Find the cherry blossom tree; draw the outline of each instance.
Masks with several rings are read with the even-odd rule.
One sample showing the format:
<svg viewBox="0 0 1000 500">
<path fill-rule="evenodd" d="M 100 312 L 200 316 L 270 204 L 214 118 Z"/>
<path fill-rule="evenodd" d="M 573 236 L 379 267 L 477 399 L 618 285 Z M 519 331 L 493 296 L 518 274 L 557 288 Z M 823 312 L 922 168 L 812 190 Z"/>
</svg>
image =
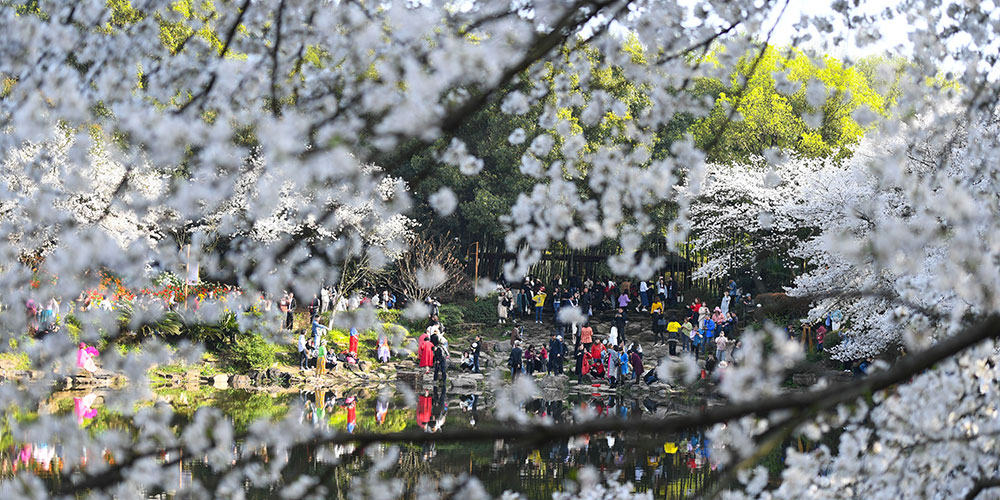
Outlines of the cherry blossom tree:
<svg viewBox="0 0 1000 500">
<path fill-rule="evenodd" d="M 164 0 L 110 1 L 0 3 L 0 148 L 3 152 L 3 217 L 10 238 L 0 241 L 0 288 L 4 289 L 3 350 L 24 331 L 21 305 L 34 294 L 73 295 L 93 281 L 95 264 L 140 281 L 147 263 L 179 264 L 179 244 L 189 244 L 206 277 L 239 285 L 248 301 L 260 291 L 277 293 L 290 283 L 309 290 L 336 278 L 340 264 L 360 254 L 380 263 L 403 251 L 410 186 L 418 186 L 429 170 L 398 179 L 391 159 L 427 153 L 473 177 L 486 168 L 475 147 L 453 137 L 477 110 L 497 102 L 502 112 L 520 116 L 538 112 L 538 133 L 510 130 L 507 141 L 520 152 L 520 171 L 536 181 L 503 217 L 507 248 L 519 257 L 505 272 L 519 278 L 556 241 L 580 250 L 614 238 L 626 251 L 608 261 L 613 271 L 647 278 L 658 268 L 656 260 L 637 251 L 643 236 L 660 230 L 671 244 L 685 240 L 694 208 L 676 189 L 679 178 L 696 194 L 712 172 L 690 138 L 674 142 L 667 157 L 653 160 L 649 152 L 657 131 L 679 113 L 704 117 L 715 105 L 684 91 L 702 77 L 723 78 L 739 57 L 751 77 L 790 2 L 611 0 L 437 3 L 272 0 L 219 2 L 184 9 Z M 804 353 L 777 332 L 747 333 L 741 362 L 726 371 L 719 387 L 727 402 L 700 412 L 635 422 L 587 420 L 556 428 L 512 413 L 533 390 L 529 380 L 499 389 L 500 412 L 515 419 L 503 429 L 346 435 L 308 427 L 292 419 L 256 423 L 240 436 L 218 411 L 204 408 L 178 432 L 165 405 L 137 408 L 135 402 L 150 395 L 145 373 L 150 364 L 199 355 L 197 345 L 169 349 L 153 338 L 128 357 L 113 349 L 100 357 L 103 367 L 125 374 L 131 383 L 106 402 L 134 418 L 136 435 L 113 431 L 92 435 L 59 415 L 7 423 L 13 436 L 35 436 L 114 461 L 66 462 L 73 478 L 50 489 L 28 472 L 0 485 L 2 497 L 133 496 L 166 488 L 177 462 L 202 456 L 219 478 L 215 485 L 190 484 L 182 497 L 238 496 L 244 485 L 281 485 L 284 498 L 321 497 L 328 493 L 315 475 L 283 480 L 281 461 L 267 461 L 248 450 L 265 447 L 276 457 L 303 443 L 364 445 L 502 438 L 529 442 L 604 430 L 668 432 L 710 425 L 726 472 L 716 486 L 732 498 L 971 496 L 998 491 L 996 336 L 1000 333 L 997 223 L 996 49 L 1000 26 L 990 4 L 905 0 L 874 15 L 859 4 L 835 0 L 830 14 L 806 15 L 796 21 L 792 44 L 814 41 L 818 51 L 878 41 L 882 19 L 905 19 L 913 58 L 900 79 L 897 108 L 903 113 L 878 122 L 886 146 L 856 152 L 850 180 L 829 169 L 829 179 L 860 190 L 830 214 L 796 215 L 824 231 L 801 244 L 799 255 L 821 267 L 858 273 L 834 293 L 881 297 L 891 315 L 873 316 L 900 335 L 910 355 L 860 381 L 787 394 L 780 387 L 785 375 L 800 364 Z M 0 385 L 7 410 L 37 407 L 59 378 L 71 373 L 75 343 L 64 335 L 22 343 L 32 365 L 47 373 L 39 380 Z M 756 462 L 793 434 L 818 435 L 840 431 L 838 448 L 789 453 L 781 478 L 769 478 Z M 599 72 L 589 72 L 588 49 L 650 96 L 632 108 L 601 89 Z M 764 157 L 761 178 L 747 174 L 751 206 L 768 204 L 782 162 Z M 376 467 L 365 490 L 371 497 L 399 496 L 398 484 L 375 476 L 394 456 L 390 447 L 370 452 Z M 108 340 L 109 315 L 94 310 L 79 333 L 82 341 Z M 587 149 L 574 120 L 613 129 L 615 139 Z M 442 482 L 440 494 L 481 498 L 481 483 L 471 479 Z M 677 218 L 658 228 L 649 212 L 666 203 L 677 204 Z M 576 77 L 551 86 L 539 79 L 549 65 Z M 692 376 L 692 360 L 685 370 L 664 369 L 664 378 L 680 386 Z M 446 214 L 456 203 L 442 189 L 433 209 Z M 630 493 L 611 485 L 587 490 L 610 498 Z M 950 92 L 956 111 L 941 110 L 943 100 L 925 97 Z M 795 284 L 810 292 L 817 272 Z M 864 127 L 876 117 L 859 113 L 852 117 Z M 743 223 L 775 226 L 758 214 Z M 248 444 L 237 458 L 232 452 L 236 438 Z M 725 118 L 737 119 L 738 97 Z M 36 280 L 41 270 L 59 280 Z M 714 47 L 716 63 L 702 63 Z"/>
</svg>

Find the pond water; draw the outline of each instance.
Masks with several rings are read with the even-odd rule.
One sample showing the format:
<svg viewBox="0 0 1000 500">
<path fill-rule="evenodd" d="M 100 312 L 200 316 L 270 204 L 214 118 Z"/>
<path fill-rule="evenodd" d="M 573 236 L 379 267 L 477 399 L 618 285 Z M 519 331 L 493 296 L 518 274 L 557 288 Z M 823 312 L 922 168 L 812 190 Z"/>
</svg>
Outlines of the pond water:
<svg viewBox="0 0 1000 500">
<path fill-rule="evenodd" d="M 438 478 L 469 473 L 479 478 L 494 497 L 508 490 L 521 492 L 529 498 L 550 498 L 552 492 L 562 490 L 566 479 L 573 478 L 581 466 L 592 465 L 605 472 L 621 472 L 620 481 L 631 481 L 637 491 L 651 491 L 654 498 L 683 498 L 710 485 L 715 476 L 711 448 L 702 433 L 651 436 L 634 433 L 600 433 L 559 440 L 537 446 L 501 441 L 401 445 L 397 463 L 382 475 L 403 480 L 406 498 L 414 498 L 420 477 Z M 401 396 L 380 396 L 374 391 L 362 391 L 351 397 L 336 397 L 327 391 L 273 394 L 235 390 L 211 391 L 203 389 L 195 393 L 169 389 L 160 393 L 183 418 L 190 418 L 196 407 L 210 405 L 220 409 L 240 432 L 258 418 L 296 417 L 313 425 L 349 432 L 384 432 L 421 428 L 427 432 L 472 427 L 490 428 L 505 425 L 495 419 L 490 394 L 455 394 L 429 389 L 418 393 L 409 406 Z M 307 474 L 320 479 L 332 498 L 348 498 L 353 478 L 362 476 L 372 464 L 367 455 L 349 446 L 312 446 L 307 444 L 282 456 L 269 456 L 267 450 L 253 450 L 267 460 L 283 460 L 288 476 Z M 552 401 L 538 399 L 525 403 L 520 410 L 534 416 L 548 416 L 558 424 L 572 422 L 575 409 L 585 406 L 605 418 L 641 418 L 674 410 L 674 403 L 596 395 L 569 397 Z M 22 443 L 14 436 L 4 435 L 0 452 L 0 481 L 30 470 L 54 484 L 65 479 L 64 458 L 73 451 L 55 443 Z M 66 394 L 52 404 L 54 411 L 76 414 L 78 423 L 97 433 L 110 428 L 129 430 L 130 419 L 103 409 L 100 394 Z M 195 479 L 210 486 L 218 479 L 205 462 L 193 460 L 176 468 L 173 490 L 149 493 L 153 496 L 170 498 Z M 274 498 L 276 492 L 247 486 L 247 498 L 260 499 Z M 242 452 L 238 443 L 233 455 Z M 387 445 L 374 445 L 385 452 Z M 698 402 L 678 402 L 688 406 Z"/>
</svg>

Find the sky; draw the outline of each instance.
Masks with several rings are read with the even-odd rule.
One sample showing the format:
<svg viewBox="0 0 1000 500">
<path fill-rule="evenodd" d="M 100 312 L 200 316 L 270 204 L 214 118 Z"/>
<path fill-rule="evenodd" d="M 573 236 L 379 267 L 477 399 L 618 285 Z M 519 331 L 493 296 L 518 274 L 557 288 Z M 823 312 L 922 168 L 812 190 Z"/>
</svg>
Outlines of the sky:
<svg viewBox="0 0 1000 500">
<path fill-rule="evenodd" d="M 834 35 L 826 34 L 821 37 L 813 27 L 809 29 L 814 38 L 798 45 L 804 48 L 813 48 L 837 57 L 854 59 L 874 54 L 894 51 L 900 55 L 909 55 L 912 49 L 908 36 L 911 28 L 903 17 L 897 14 L 895 18 L 888 20 L 880 19 L 878 31 L 882 38 L 875 43 L 859 48 L 853 37 L 842 23 L 835 27 L 835 34 L 848 35 L 848 38 L 837 47 L 822 47 L 822 41 L 832 39 Z M 794 26 L 805 15 L 830 15 L 838 19 L 843 17 L 831 8 L 832 0 L 789 0 L 789 4 L 779 19 L 780 8 L 774 9 L 762 28 L 767 31 L 774 25 L 774 31 L 771 37 L 771 44 L 780 46 L 791 43 L 798 30 Z M 874 15 L 895 7 L 898 2 L 886 0 L 864 0 L 858 8 L 862 13 Z"/>
</svg>

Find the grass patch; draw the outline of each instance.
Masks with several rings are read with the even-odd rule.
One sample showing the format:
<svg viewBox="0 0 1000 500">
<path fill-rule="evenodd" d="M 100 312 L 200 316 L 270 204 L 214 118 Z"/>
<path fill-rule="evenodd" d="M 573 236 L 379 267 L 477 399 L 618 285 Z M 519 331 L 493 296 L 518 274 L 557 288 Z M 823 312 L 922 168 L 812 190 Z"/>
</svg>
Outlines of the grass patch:
<svg viewBox="0 0 1000 500">
<path fill-rule="evenodd" d="M 29 370 L 31 367 L 30 359 L 26 353 L 22 353 L 5 352 L 0 354 L 0 367 L 12 370 Z"/>
</svg>

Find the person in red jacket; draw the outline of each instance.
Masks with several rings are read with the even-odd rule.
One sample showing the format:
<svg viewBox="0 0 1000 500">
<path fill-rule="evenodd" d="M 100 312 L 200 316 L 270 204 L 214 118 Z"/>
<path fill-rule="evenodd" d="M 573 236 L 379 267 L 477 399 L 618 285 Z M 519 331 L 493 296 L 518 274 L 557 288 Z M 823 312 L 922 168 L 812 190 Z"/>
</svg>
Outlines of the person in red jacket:
<svg viewBox="0 0 1000 500">
<path fill-rule="evenodd" d="M 433 347 L 431 343 L 428 339 L 429 336 L 425 332 L 418 340 L 418 355 L 419 367 L 424 368 L 426 373 L 430 373 L 430 369 L 433 365 Z"/>
</svg>

